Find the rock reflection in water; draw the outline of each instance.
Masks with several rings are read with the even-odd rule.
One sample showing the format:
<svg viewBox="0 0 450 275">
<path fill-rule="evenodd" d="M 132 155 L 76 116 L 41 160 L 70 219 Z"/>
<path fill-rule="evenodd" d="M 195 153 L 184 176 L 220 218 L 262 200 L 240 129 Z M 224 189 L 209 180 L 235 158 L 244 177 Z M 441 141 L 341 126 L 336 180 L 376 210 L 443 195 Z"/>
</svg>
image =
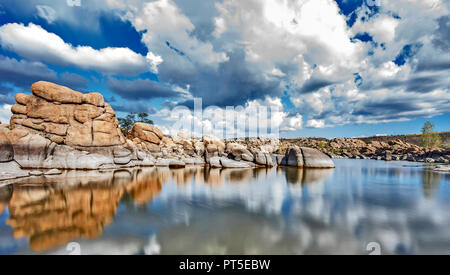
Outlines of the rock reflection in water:
<svg viewBox="0 0 450 275">
<path fill-rule="evenodd" d="M 12 186 L 3 186 L 5 187 L 0 187 L 0 216 L 6 208 L 9 201 L 12 195 Z"/>
<path fill-rule="evenodd" d="M 103 228 L 113 221 L 119 202 L 125 192 L 129 192 L 134 201 L 139 204 L 150 200 L 162 190 L 162 178 L 152 176 L 156 171 L 144 173 L 140 170 L 120 170 L 115 172 L 98 173 L 88 172 L 84 173 L 78 172 L 74 178 L 74 173 L 69 172 L 62 176 L 46 177 L 46 186 L 37 186 L 38 181 L 43 179 L 35 178 L 30 179 L 15 185 L 8 205 L 10 217 L 6 222 L 13 230 L 15 238 L 28 237 L 30 248 L 35 251 L 45 251 L 66 243 L 77 238 L 97 238 L 102 234 Z M 84 184 L 80 184 L 79 180 L 85 173 Z"/>
<path fill-rule="evenodd" d="M 289 168 L 285 168 L 286 181 L 291 184 L 312 184 L 318 182 L 322 182 L 326 179 L 331 176 L 334 170 L 330 169 L 307 169 Z"/>
<path fill-rule="evenodd" d="M 165 183 L 171 182 L 181 187 L 188 184 L 205 184 L 213 188 L 220 186 L 225 183 L 234 184 L 248 183 L 264 179 L 274 173 L 278 173 L 276 169 L 212 169 L 201 167 L 188 167 L 181 169 L 155 168 L 127 169 L 101 172 L 97 171 L 82 172 L 78 171 L 66 171 L 63 175 L 34 177 L 27 178 L 0 189 L 0 213 L 8 206 L 9 212 L 9 218 L 5 221 L 13 230 L 13 235 L 16 239 L 28 237 L 30 249 L 36 252 L 42 252 L 56 248 L 76 239 L 95 239 L 101 236 L 105 227 L 113 222 L 120 203 L 129 203 L 144 207 L 162 192 Z M 330 174 L 330 170 L 317 170 L 287 169 L 285 174 L 288 182 L 301 184 L 325 180 Z"/>
<path fill-rule="evenodd" d="M 441 174 L 434 171 L 428 169 L 424 169 L 422 172 L 422 183 L 424 192 L 424 196 L 428 198 L 432 198 L 439 187 L 441 180 Z"/>
</svg>

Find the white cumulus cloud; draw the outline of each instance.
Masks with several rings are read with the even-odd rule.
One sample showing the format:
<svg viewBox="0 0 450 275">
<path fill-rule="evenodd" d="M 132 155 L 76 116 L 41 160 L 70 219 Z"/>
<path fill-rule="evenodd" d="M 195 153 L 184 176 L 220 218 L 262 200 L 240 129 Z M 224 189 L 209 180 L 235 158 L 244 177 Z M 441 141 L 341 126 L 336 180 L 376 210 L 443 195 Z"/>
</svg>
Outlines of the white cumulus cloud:
<svg viewBox="0 0 450 275">
<path fill-rule="evenodd" d="M 0 122 L 3 124 L 9 124 L 9 122 L 11 115 L 12 115 L 11 110 L 12 105 L 7 104 L 3 104 L 3 106 L 0 106 Z"/>
<path fill-rule="evenodd" d="M 325 123 L 324 120 L 316 120 L 312 119 L 307 121 L 306 127 L 315 128 L 323 128 L 325 127 Z"/>
<path fill-rule="evenodd" d="M 112 74 L 133 75 L 150 71 L 154 71 L 163 60 L 154 55 L 149 54 L 145 57 L 127 48 L 116 48 L 110 47 L 97 50 L 89 46 L 73 46 L 62 39 L 56 34 L 48 32 L 40 26 L 30 23 L 26 26 L 22 24 L 12 23 L 0 26 L 0 43 L 4 49 L 12 51 L 25 58 L 32 60 L 45 62 L 57 66 L 73 66 L 87 70 L 92 70 L 107 74 Z"/>
</svg>

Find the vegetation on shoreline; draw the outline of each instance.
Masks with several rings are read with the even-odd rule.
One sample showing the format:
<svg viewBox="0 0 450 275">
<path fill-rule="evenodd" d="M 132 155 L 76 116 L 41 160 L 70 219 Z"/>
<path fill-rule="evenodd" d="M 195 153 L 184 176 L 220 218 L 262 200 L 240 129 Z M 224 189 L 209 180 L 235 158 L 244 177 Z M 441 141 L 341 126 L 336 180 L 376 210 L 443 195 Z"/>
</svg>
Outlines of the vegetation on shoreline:
<svg viewBox="0 0 450 275">
<path fill-rule="evenodd" d="M 422 129 L 421 144 L 422 147 L 427 148 L 433 148 L 440 147 L 442 143 L 442 139 L 440 135 L 435 132 L 434 129 L 435 128 L 434 124 L 428 121 L 424 124 L 424 125 Z"/>
<path fill-rule="evenodd" d="M 138 122 L 141 122 L 153 125 L 153 121 L 147 118 L 150 116 L 146 113 L 136 113 L 132 112 L 125 117 L 123 118 L 118 118 L 119 123 L 119 127 L 122 132 L 124 136 L 128 136 L 129 132 L 131 131 L 134 124 Z"/>
</svg>

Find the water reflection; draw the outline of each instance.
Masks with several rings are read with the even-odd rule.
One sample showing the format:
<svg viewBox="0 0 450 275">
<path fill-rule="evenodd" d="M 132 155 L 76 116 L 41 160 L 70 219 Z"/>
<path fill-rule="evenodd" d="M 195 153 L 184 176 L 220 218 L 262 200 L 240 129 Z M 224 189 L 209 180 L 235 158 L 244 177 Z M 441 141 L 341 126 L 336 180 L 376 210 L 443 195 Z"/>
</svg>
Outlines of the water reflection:
<svg viewBox="0 0 450 275">
<path fill-rule="evenodd" d="M 285 174 L 287 182 L 291 184 L 301 184 L 301 185 L 318 183 L 319 182 L 323 182 L 323 180 L 329 178 L 332 174 L 334 170 L 332 169 L 305 169 L 289 168 L 285 168 Z"/>
<path fill-rule="evenodd" d="M 19 180 L 13 185 L 0 188 L 0 254 L 25 253 L 47 253 L 66 254 L 65 244 L 71 241 L 79 241 L 85 254 L 307 254 L 365 254 L 365 244 L 374 241 L 381 242 L 383 253 L 450 253 L 450 234 L 447 229 L 450 225 L 450 176 L 420 166 L 407 167 L 401 162 L 392 163 L 357 160 L 337 160 L 335 169 L 328 170 L 314 169 L 210 169 L 202 167 L 187 167 L 183 169 L 153 168 L 95 172 L 82 172 L 70 171 L 58 176 L 37 177 Z"/>
<path fill-rule="evenodd" d="M 188 167 L 183 169 L 156 168 L 123 170 L 104 172 L 85 172 L 69 171 L 60 176 L 35 177 L 26 179 L 0 189 L 0 210 L 3 211 L 8 205 L 9 209 L 9 218 L 5 221 L 13 230 L 13 236 L 17 239 L 25 237 L 29 239 L 29 247 L 35 252 L 46 251 L 67 243 L 77 238 L 94 239 L 102 235 L 103 229 L 113 221 L 120 201 L 125 204 L 132 202 L 138 206 L 146 205 L 161 193 L 165 182 L 173 181 L 182 186 L 190 183 L 205 184 L 214 187 L 225 183 L 236 184 L 248 182 L 255 178 L 266 177 L 268 169 L 211 169 L 199 167 Z M 311 176 L 303 178 L 297 176 L 296 180 L 302 183 L 309 180 L 315 181 L 328 175 L 317 170 Z"/>
<path fill-rule="evenodd" d="M 430 198 L 432 198 L 436 193 L 439 188 L 439 186 L 441 182 L 441 174 L 436 172 L 429 169 L 424 169 L 422 173 L 422 181 L 423 189 L 425 197 Z"/>
<path fill-rule="evenodd" d="M 12 195 L 12 186 L 10 185 L 8 186 L 6 186 L 0 187 L 0 216 L 6 208 L 9 201 Z"/>
</svg>

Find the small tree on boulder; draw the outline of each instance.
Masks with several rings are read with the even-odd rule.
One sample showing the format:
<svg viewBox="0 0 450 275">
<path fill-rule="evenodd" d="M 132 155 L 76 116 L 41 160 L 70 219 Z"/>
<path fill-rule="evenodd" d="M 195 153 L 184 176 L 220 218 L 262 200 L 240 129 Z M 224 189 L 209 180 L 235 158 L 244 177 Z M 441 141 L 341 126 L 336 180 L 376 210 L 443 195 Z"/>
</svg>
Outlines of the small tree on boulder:
<svg viewBox="0 0 450 275">
<path fill-rule="evenodd" d="M 149 117 L 148 113 L 136 113 L 132 112 L 123 118 L 118 118 L 119 122 L 119 126 L 122 132 L 125 136 L 128 136 L 133 126 L 136 122 L 141 122 L 153 125 L 153 121 L 147 118 Z"/>
</svg>

